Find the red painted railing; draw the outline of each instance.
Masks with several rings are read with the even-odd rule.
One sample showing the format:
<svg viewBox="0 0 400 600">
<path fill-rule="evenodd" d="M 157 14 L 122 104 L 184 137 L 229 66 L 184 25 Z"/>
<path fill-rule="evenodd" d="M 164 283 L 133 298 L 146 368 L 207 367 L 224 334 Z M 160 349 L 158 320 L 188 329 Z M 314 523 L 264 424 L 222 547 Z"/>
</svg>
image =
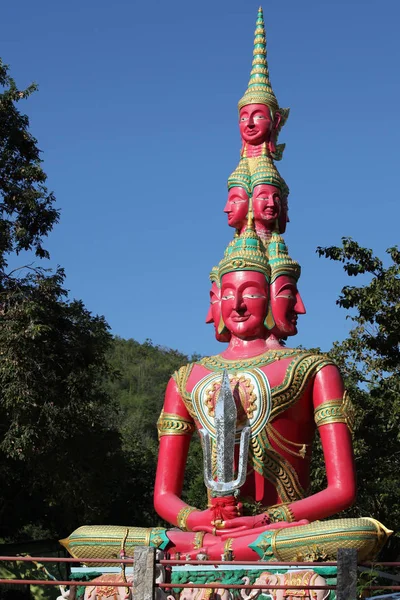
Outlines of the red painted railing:
<svg viewBox="0 0 400 600">
<path fill-rule="evenodd" d="M 337 566 L 337 561 L 320 563 L 306 562 L 266 562 L 238 561 L 220 562 L 207 560 L 203 561 L 171 560 L 164 559 L 157 562 L 163 566 L 170 567 L 176 565 L 196 565 L 201 566 L 210 565 L 222 570 L 230 565 L 245 566 L 285 567 L 308 567 Z M 133 559 L 83 559 L 48 557 L 16 556 L 0 556 L 0 562 L 26 562 L 55 563 L 96 564 L 100 562 L 103 564 L 133 566 Z M 266 585 L 232 584 L 218 582 L 201 584 L 174 582 L 176 583 L 156 583 L 155 586 L 167 590 L 173 588 L 218 589 L 265 589 Z M 93 581 L 29 579 L 0 579 L 0 585 L 5 584 L 11 585 L 80 586 L 86 587 L 93 585 Z M 363 589 L 368 592 L 373 590 L 392 591 L 400 591 L 400 585 L 369 585 Z M 373 568 L 395 567 L 400 568 L 400 562 L 367 562 L 360 565 Z M 323 586 L 306 586 L 311 590 L 335 590 L 337 586 L 329 585 Z M 123 584 L 116 586 L 114 581 L 100 581 L 102 586 L 126 587 Z M 268 589 L 287 589 L 284 585 L 268 585 Z M 305 586 L 291 584 L 290 589 L 301 589 Z"/>
</svg>

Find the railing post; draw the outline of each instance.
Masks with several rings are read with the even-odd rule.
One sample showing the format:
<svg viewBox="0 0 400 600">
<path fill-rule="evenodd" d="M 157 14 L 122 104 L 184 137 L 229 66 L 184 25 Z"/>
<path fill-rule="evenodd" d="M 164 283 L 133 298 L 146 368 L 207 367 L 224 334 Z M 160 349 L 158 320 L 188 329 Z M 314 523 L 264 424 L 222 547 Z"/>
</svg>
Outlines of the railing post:
<svg viewBox="0 0 400 600">
<path fill-rule="evenodd" d="M 338 549 L 337 562 L 337 585 L 336 600 L 357 600 L 357 551 L 354 549 L 347 549 L 341 548 Z"/>
<path fill-rule="evenodd" d="M 154 600 L 155 586 L 155 548 L 151 547 L 143 547 L 137 546 L 134 550 L 133 581 L 133 600 Z"/>
</svg>

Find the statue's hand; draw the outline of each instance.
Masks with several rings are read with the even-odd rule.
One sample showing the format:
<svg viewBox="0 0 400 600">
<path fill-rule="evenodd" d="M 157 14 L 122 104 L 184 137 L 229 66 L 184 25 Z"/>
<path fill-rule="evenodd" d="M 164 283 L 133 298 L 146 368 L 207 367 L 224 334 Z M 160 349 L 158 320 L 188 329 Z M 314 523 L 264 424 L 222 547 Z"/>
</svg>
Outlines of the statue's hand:
<svg viewBox="0 0 400 600">
<path fill-rule="evenodd" d="M 252 516 L 241 516 L 231 519 L 225 520 L 224 524 L 226 529 L 234 529 L 238 528 L 251 529 L 262 527 L 264 527 L 270 524 L 270 519 L 268 514 L 262 513 L 263 514 Z"/>
<path fill-rule="evenodd" d="M 231 520 L 241 516 L 242 512 L 242 503 L 238 502 L 234 496 L 226 496 L 222 497 L 211 498 L 211 508 L 214 512 L 214 521 L 217 522 Z"/>
<path fill-rule="evenodd" d="M 212 529 L 215 518 L 213 508 L 209 508 L 202 511 L 195 511 L 190 514 L 187 520 L 187 526 L 189 530 L 194 531 L 208 531 L 207 527 Z"/>
<path fill-rule="evenodd" d="M 212 533 L 215 530 L 225 529 L 224 523 L 227 521 L 232 521 L 241 516 L 242 504 L 237 502 L 236 498 L 232 496 L 226 497 L 211 498 L 211 506 L 207 509 L 203 511 L 197 511 L 193 512 L 189 515 L 187 523 L 191 531 L 204 531 Z"/>
<path fill-rule="evenodd" d="M 237 517 L 221 521 L 214 521 L 209 525 L 204 525 L 192 528 L 195 531 L 203 531 L 218 536 L 225 536 L 230 535 L 234 537 L 238 532 L 247 532 L 256 528 L 264 529 L 270 522 L 268 515 L 264 514 L 263 515 L 242 517 Z"/>
</svg>

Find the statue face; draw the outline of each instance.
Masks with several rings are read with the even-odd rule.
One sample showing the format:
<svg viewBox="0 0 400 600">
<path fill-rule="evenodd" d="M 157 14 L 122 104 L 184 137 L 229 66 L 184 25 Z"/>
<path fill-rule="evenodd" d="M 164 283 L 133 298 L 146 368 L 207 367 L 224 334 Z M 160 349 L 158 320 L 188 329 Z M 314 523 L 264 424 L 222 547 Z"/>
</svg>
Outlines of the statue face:
<svg viewBox="0 0 400 600">
<path fill-rule="evenodd" d="M 225 274 L 222 278 L 221 291 L 221 308 L 223 320 L 228 330 L 237 337 L 244 339 L 263 337 L 265 333 L 264 320 L 267 312 L 268 302 L 268 285 L 265 277 L 262 273 L 250 271 L 238 271 Z"/>
<path fill-rule="evenodd" d="M 297 334 L 297 323 L 298 315 L 307 313 L 305 307 L 297 287 L 296 279 L 285 275 L 281 275 L 270 285 L 272 315 L 273 314 L 275 325 L 272 332 L 280 339 Z"/>
<path fill-rule="evenodd" d="M 237 229 L 239 229 L 246 224 L 246 220 L 248 211 L 249 201 L 248 195 L 245 189 L 241 187 L 232 187 L 228 193 L 228 198 L 224 210 L 228 217 L 228 225 Z"/>
<path fill-rule="evenodd" d="M 258 145 L 264 142 L 269 142 L 270 140 L 273 127 L 273 123 L 269 108 L 262 104 L 251 104 L 241 108 L 239 115 L 239 127 L 242 140 L 252 145 Z"/>
<path fill-rule="evenodd" d="M 210 294 L 210 306 L 206 318 L 206 324 L 212 323 L 214 324 L 215 334 L 217 341 L 223 342 L 227 342 L 231 339 L 231 335 L 229 331 L 218 333 L 218 326 L 220 322 L 221 312 L 221 303 L 220 290 L 215 282 L 213 282 L 211 287 Z"/>
<path fill-rule="evenodd" d="M 269 229 L 272 229 L 280 214 L 281 206 L 281 192 L 277 187 L 265 184 L 255 186 L 253 193 L 253 209 L 255 221 L 261 223 Z"/>
</svg>

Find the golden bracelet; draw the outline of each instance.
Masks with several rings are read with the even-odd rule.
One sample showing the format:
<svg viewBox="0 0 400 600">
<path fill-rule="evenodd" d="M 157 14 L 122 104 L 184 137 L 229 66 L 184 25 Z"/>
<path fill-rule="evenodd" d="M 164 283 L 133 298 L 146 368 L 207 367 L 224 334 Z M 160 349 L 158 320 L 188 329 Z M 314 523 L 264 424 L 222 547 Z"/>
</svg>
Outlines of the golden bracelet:
<svg viewBox="0 0 400 600">
<path fill-rule="evenodd" d="M 185 506 L 178 512 L 177 519 L 177 524 L 179 528 L 183 531 L 190 531 L 187 527 L 187 520 L 189 516 L 192 512 L 198 511 L 199 510 L 195 508 L 190 506 Z"/>
<path fill-rule="evenodd" d="M 284 521 L 291 523 L 296 520 L 292 510 L 288 504 L 280 504 L 269 507 L 266 513 L 269 517 L 272 524 L 277 522 Z"/>
<path fill-rule="evenodd" d="M 197 531 L 194 537 L 193 544 L 193 548 L 196 549 L 200 549 L 203 545 L 203 540 L 206 532 L 202 531 Z"/>
</svg>

